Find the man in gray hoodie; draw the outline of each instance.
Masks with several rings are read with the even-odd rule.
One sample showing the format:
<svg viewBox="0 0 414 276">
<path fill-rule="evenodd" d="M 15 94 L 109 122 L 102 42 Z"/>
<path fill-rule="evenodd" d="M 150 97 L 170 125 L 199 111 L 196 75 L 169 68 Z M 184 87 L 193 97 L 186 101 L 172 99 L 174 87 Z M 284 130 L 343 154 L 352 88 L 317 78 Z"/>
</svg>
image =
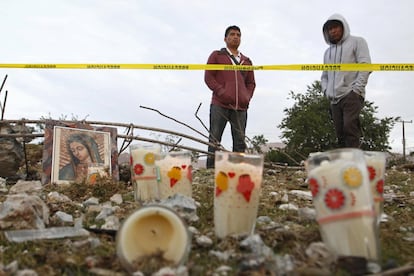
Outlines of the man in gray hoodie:
<svg viewBox="0 0 414 276">
<path fill-rule="evenodd" d="M 360 147 L 360 139 L 362 135 L 360 120 L 359 116 L 364 104 L 365 90 L 370 72 L 362 71 L 323 71 L 321 79 L 322 90 L 330 102 L 330 110 L 331 112 L 339 147 L 352 147 L 356 148 Z M 350 35 L 349 25 L 343 16 L 338 14 L 331 15 L 323 26 L 323 36 L 329 47 L 324 54 L 324 64 L 344 64 L 371 63 L 371 60 L 367 43 L 363 38 Z"/>
</svg>

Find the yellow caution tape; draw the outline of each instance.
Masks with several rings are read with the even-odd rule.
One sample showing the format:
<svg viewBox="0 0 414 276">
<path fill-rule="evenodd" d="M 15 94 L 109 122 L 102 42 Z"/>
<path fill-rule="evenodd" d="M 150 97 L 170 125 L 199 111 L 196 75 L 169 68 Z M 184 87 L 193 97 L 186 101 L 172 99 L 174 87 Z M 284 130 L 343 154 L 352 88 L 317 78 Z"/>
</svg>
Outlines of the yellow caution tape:
<svg viewBox="0 0 414 276">
<path fill-rule="evenodd" d="M 35 69 L 134 69 L 157 70 L 239 70 L 243 71 L 260 70 L 283 70 L 306 71 L 414 71 L 414 63 L 400 64 L 401 63 L 391 64 L 307 64 L 285 65 L 264 65 L 256 66 L 234 65 L 212 64 L 114 64 L 109 64 L 0 64 L 0 68 L 12 68 Z"/>
</svg>

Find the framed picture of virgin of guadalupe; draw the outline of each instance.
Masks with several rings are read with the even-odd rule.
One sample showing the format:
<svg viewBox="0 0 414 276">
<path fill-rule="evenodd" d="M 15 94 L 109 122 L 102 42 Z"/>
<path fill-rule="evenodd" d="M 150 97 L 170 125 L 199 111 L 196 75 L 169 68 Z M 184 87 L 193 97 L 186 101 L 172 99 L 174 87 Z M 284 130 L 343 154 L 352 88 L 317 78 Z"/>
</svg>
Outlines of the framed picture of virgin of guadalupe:
<svg viewBox="0 0 414 276">
<path fill-rule="evenodd" d="M 93 169 L 93 173 L 99 172 L 103 176 L 105 173 L 110 174 L 111 170 L 111 144 L 110 133 L 107 132 L 81 129 L 55 126 L 53 132 L 53 152 L 52 161 L 51 182 L 59 184 L 74 182 L 85 182 Z"/>
<path fill-rule="evenodd" d="M 95 126 L 82 121 L 67 122 L 56 120 L 48 120 L 45 122 L 42 164 L 43 170 L 41 174 L 41 181 L 44 185 L 49 183 L 64 184 L 74 182 L 81 178 L 79 172 L 86 171 L 86 165 L 100 172 L 104 169 L 107 174 L 114 181 L 119 181 L 118 149 L 117 144 L 117 128 L 106 126 Z M 76 149 L 75 145 L 79 145 Z M 69 145 L 72 144 L 72 149 Z M 78 142 L 71 142 L 73 140 Z M 80 161 L 81 157 L 83 161 Z"/>
</svg>

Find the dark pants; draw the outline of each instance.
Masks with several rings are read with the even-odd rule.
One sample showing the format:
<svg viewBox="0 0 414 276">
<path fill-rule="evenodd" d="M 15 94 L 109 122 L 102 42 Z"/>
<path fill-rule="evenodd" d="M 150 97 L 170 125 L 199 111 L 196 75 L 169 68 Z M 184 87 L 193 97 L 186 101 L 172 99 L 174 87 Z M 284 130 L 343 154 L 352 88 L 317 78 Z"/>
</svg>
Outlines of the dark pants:
<svg viewBox="0 0 414 276">
<path fill-rule="evenodd" d="M 218 145 L 221 143 L 222 136 L 227 123 L 230 122 L 233 145 L 233 152 L 244 152 L 246 149 L 245 136 L 245 132 L 247 121 L 247 111 L 241 111 L 223 108 L 215 105 L 210 105 L 210 120 L 209 141 L 210 143 Z M 213 155 L 209 154 L 207 158 L 207 168 L 214 168 L 214 153 L 216 151 L 216 147 L 212 146 L 208 146 L 208 152 L 213 154 Z"/>
<path fill-rule="evenodd" d="M 331 104 L 331 111 L 339 147 L 345 147 L 360 148 L 360 139 L 362 135 L 360 120 L 359 116 L 364 104 L 364 99 L 358 94 L 354 92 L 350 92 L 349 94 L 342 99 L 336 104 Z"/>
</svg>

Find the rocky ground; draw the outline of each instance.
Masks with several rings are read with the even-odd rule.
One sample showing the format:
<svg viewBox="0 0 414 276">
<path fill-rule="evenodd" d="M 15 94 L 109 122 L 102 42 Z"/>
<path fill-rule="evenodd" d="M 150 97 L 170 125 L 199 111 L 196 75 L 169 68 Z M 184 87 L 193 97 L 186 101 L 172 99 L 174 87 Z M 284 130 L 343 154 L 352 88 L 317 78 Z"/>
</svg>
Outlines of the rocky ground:
<svg viewBox="0 0 414 276">
<path fill-rule="evenodd" d="M 121 181 L 116 183 L 103 178 L 95 184 L 77 183 L 67 187 L 62 187 L 51 184 L 39 187 L 34 180 L 17 187 L 15 182 L 7 181 L 0 190 L 0 263 L 0 275 L 129 275 L 116 255 L 116 239 L 117 229 L 128 216 L 142 206 L 134 200 L 132 186 L 127 182 L 128 168 L 121 168 Z M 153 257 L 138 268 L 144 273 L 135 275 L 148 275 L 165 267 L 158 275 L 343 275 L 374 274 L 375 267 L 368 271 L 363 260 L 356 258 L 342 258 L 335 260 L 322 244 L 318 226 L 314 218 L 314 212 L 304 170 L 268 166 L 265 170 L 255 235 L 249 239 L 245 237 L 228 237 L 224 239 L 217 239 L 214 234 L 213 215 L 213 170 L 199 169 L 193 172 L 193 197 L 195 204 L 194 215 L 184 218 L 192 236 L 191 249 L 183 267 L 170 271 Z M 414 179 L 409 167 L 403 168 L 387 168 L 384 190 L 385 196 L 384 209 L 386 216 L 379 226 L 380 238 L 382 275 L 414 275 Z M 39 215 L 46 228 L 61 229 L 74 228 L 76 224 L 87 230 L 88 234 L 71 237 L 53 238 L 48 233 L 44 238 L 26 240 L 22 242 L 12 241 L 5 236 L 7 232 L 38 223 L 30 220 L 31 214 L 22 214 L 11 216 L 6 214 L 5 207 L 7 199 L 30 186 L 34 187 L 29 193 L 41 199 L 48 210 L 48 214 Z M 37 214 L 43 213 L 37 209 Z"/>
</svg>

